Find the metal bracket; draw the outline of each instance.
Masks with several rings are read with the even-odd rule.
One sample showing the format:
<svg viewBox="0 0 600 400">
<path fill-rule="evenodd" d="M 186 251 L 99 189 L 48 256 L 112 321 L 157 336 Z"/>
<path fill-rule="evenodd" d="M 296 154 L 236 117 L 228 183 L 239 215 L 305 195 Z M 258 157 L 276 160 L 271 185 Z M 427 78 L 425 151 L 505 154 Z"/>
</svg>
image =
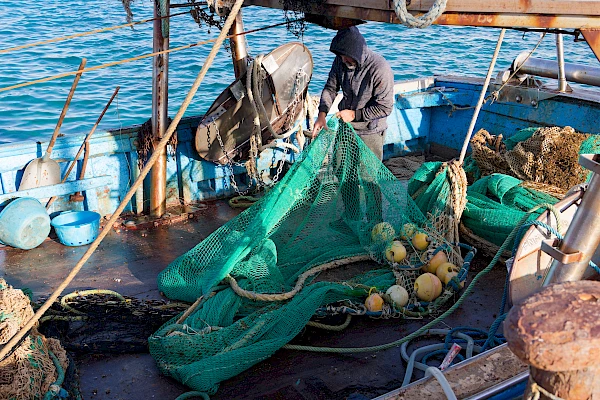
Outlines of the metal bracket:
<svg viewBox="0 0 600 400">
<path fill-rule="evenodd" d="M 555 238 L 555 239 L 546 240 L 542 241 L 541 246 L 541 251 L 549 255 L 549 256 L 563 264 L 569 264 L 579 262 L 583 259 L 583 253 L 579 251 L 573 253 L 567 254 L 558 249 L 559 240 Z"/>
<path fill-rule="evenodd" d="M 600 174 L 600 163 L 594 159 L 598 156 L 595 154 L 581 154 L 579 158 L 579 164 L 583 167 L 591 171 L 596 174 Z"/>
<path fill-rule="evenodd" d="M 497 102 L 502 103 L 516 103 L 522 106 L 537 108 L 539 103 L 542 101 L 556 96 L 556 93 L 550 93 L 536 88 L 518 87 L 510 85 L 506 85 L 499 93 Z M 501 85 L 491 84 L 490 87 L 492 92 L 496 90 L 500 89 Z"/>
<path fill-rule="evenodd" d="M 239 102 L 245 95 L 246 90 L 241 81 L 237 80 L 230 88 L 230 90 L 235 99 Z"/>
</svg>

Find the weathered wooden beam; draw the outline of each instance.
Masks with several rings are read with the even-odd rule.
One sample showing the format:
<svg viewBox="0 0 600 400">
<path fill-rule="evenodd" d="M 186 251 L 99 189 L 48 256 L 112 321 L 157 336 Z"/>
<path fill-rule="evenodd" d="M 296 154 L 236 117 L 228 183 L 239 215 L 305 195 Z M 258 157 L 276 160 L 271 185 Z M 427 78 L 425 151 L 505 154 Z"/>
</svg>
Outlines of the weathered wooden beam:
<svg viewBox="0 0 600 400">
<path fill-rule="evenodd" d="M 109 186 L 114 182 L 114 176 L 99 176 L 101 177 L 85 178 L 87 179 L 69 181 L 53 185 L 45 186 L 24 190 L 0 194 L 0 206 L 4 206 L 7 201 L 17 198 L 26 197 L 31 197 L 40 199 L 49 198 L 55 196 L 61 196 L 77 192 L 81 192 L 100 187 Z"/>
<path fill-rule="evenodd" d="M 510 350 L 506 344 L 496 348 L 446 369 L 444 373 L 449 382 L 452 382 L 452 388 L 458 398 L 463 399 L 471 397 L 520 374 L 527 371 L 527 365 L 518 359 Z M 406 386 L 392 391 L 374 399 L 375 400 L 407 400 L 411 399 L 430 400 L 442 399 L 446 397 L 440 385 L 434 377 L 427 377 Z"/>
<path fill-rule="evenodd" d="M 496 0 L 492 1 L 470 0 L 448 0 L 445 11 L 447 12 L 468 13 L 507 13 L 538 14 L 571 15 L 593 15 L 600 16 L 600 0 L 565 0 L 561 1 L 551 0 Z M 327 5 L 333 5 L 385 10 L 393 10 L 393 0 L 328 0 Z M 434 0 L 412 0 L 407 6 L 408 11 L 421 12 L 427 12 L 434 5 Z"/>
<path fill-rule="evenodd" d="M 445 13 L 434 23 L 440 25 L 472 26 L 485 27 L 526 28 L 544 28 L 567 29 L 577 29 L 589 27 L 600 27 L 600 16 L 566 15 L 538 15 L 500 14 Z"/>
<path fill-rule="evenodd" d="M 447 25 L 496 27 L 586 29 L 600 28 L 600 0 L 568 1 L 533 0 L 524 1 L 510 0 L 487 1 L 483 2 L 475 0 L 448 0 L 445 13 L 434 24 Z M 317 14 L 335 17 L 349 18 L 390 23 L 400 23 L 393 9 L 393 2 L 388 0 L 329 0 L 323 6 L 312 4 L 310 12 Z M 416 15 L 428 11 L 434 0 L 413 0 L 407 9 Z M 246 0 L 245 4 L 279 9 L 283 9 L 283 3 L 279 0 Z"/>
</svg>

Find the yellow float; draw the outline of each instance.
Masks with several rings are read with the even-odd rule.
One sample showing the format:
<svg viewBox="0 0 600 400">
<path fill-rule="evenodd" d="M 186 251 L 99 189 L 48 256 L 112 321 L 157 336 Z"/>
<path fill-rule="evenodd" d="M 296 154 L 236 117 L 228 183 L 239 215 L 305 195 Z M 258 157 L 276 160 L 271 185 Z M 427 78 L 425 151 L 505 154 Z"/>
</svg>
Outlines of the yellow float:
<svg viewBox="0 0 600 400">
<path fill-rule="evenodd" d="M 366 302 L 365 300 L 365 305 L 368 311 L 374 312 L 378 312 L 382 310 L 384 302 L 383 298 L 377 293 L 373 293 L 367 297 Z"/>
<path fill-rule="evenodd" d="M 402 261 L 406 256 L 407 252 L 405 246 L 399 241 L 395 240 L 390 244 L 386 250 L 386 257 L 388 261 L 398 263 Z"/>
<path fill-rule="evenodd" d="M 440 280 L 437 276 L 430 273 L 424 273 L 417 278 L 414 284 L 414 289 L 416 293 L 418 298 L 421 300 L 430 302 L 436 298 L 441 294 L 442 290 L 442 285 Z"/>
<path fill-rule="evenodd" d="M 373 228 L 371 232 L 371 236 L 373 241 L 389 241 L 393 240 L 396 234 L 395 230 L 391 224 L 387 222 L 383 222 L 376 224 Z"/>
<path fill-rule="evenodd" d="M 452 272 L 458 273 L 459 269 L 457 266 L 452 263 L 448 262 L 446 262 L 440 265 L 439 265 L 435 272 L 436 276 L 442 281 L 446 281 L 445 280 L 446 275 Z"/>
<path fill-rule="evenodd" d="M 422 232 L 420 232 L 415 234 L 412 238 L 412 243 L 415 248 L 416 249 L 420 251 L 426 250 L 429 245 L 430 241 L 427 234 Z"/>
<path fill-rule="evenodd" d="M 432 256 L 428 263 L 421 268 L 425 272 L 436 273 L 437 268 L 442 264 L 448 262 L 447 256 L 446 256 L 445 252 L 441 251 L 439 251 L 439 252 Z"/>
<path fill-rule="evenodd" d="M 403 225 L 401 234 L 400 238 L 404 240 L 410 240 L 413 236 L 417 230 L 417 226 L 415 224 L 411 223 L 407 223 Z"/>
</svg>

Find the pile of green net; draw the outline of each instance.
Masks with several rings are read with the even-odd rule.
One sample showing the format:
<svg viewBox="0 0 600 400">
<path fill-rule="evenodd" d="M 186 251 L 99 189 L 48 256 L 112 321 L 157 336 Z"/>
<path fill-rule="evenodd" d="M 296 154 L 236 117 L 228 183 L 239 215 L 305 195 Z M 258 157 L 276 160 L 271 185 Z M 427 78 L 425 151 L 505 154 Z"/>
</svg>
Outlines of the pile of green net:
<svg viewBox="0 0 600 400">
<path fill-rule="evenodd" d="M 416 251 L 407 240 L 408 257 L 399 264 L 386 262 L 385 251 L 392 239 L 401 237 L 405 226 L 414 226 L 428 234 L 432 242 L 429 249 L 443 249 L 457 266 L 463 265 L 460 253 L 444 240 L 442 233 L 435 231 L 408 194 L 406 189 L 360 140 L 350 126 L 331 119 L 327 128 L 310 145 L 281 181 L 254 205 L 221 227 L 194 248 L 174 261 L 158 277 L 159 289 L 170 298 L 193 302 L 204 295 L 199 307 L 181 322 L 178 316 L 167 323 L 149 338 L 150 351 L 162 372 L 199 391 L 215 392 L 220 382 L 234 376 L 271 355 L 294 338 L 320 307 L 344 300 L 362 304 L 371 289 L 384 291 L 395 283 L 402 283 L 410 293 L 409 306 L 439 307 L 443 302 L 419 303 L 412 289 L 418 268 L 433 253 Z M 237 295 L 228 283 L 227 276 L 233 276 L 242 288 L 258 293 L 284 293 L 291 290 L 302 273 L 322 264 L 358 255 L 368 255 L 372 261 L 359 265 L 357 276 L 346 280 L 310 278 L 296 295 L 285 301 L 256 301 Z M 374 226 L 383 221 L 392 226 L 393 232 L 386 228 L 373 235 Z M 452 298 L 447 287 L 440 299 Z"/>
<path fill-rule="evenodd" d="M 467 203 L 460 222 L 476 236 L 500 247 L 515 226 L 534 206 L 544 203 L 554 204 L 560 200 L 549 194 L 525 186 L 522 181 L 512 176 L 498 173 L 482 176 L 476 161 L 470 156 L 465 161 L 465 171 L 474 181 L 467 189 Z M 444 179 L 437 174 L 442 163 L 424 163 L 415 173 L 409 182 L 408 191 L 424 214 L 440 209 L 443 205 L 449 189 L 442 190 Z M 532 127 L 521 130 L 511 137 L 503 141 L 507 150 L 512 150 L 516 145 L 529 139 L 539 128 Z M 581 144 L 578 154 L 600 154 L 600 138 L 596 135 L 592 135 Z M 536 220 L 545 209 L 541 209 L 529 215 L 530 220 Z M 496 247 L 491 254 L 495 253 Z M 515 244 L 511 243 L 509 248 Z"/>
</svg>

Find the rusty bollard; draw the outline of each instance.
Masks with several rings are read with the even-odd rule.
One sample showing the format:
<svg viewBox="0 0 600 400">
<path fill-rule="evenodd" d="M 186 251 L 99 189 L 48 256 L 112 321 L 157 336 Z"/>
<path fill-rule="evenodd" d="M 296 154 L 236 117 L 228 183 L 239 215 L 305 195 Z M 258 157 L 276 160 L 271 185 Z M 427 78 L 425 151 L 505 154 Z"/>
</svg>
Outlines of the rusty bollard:
<svg viewBox="0 0 600 400">
<path fill-rule="evenodd" d="M 506 318 L 505 333 L 510 350 L 519 358 L 530 365 L 530 378 L 524 399 L 556 399 L 556 397 L 568 400 L 600 400 L 600 282 L 588 281 L 578 281 L 549 286 L 528 298 L 522 303 L 513 307 Z"/>
</svg>

